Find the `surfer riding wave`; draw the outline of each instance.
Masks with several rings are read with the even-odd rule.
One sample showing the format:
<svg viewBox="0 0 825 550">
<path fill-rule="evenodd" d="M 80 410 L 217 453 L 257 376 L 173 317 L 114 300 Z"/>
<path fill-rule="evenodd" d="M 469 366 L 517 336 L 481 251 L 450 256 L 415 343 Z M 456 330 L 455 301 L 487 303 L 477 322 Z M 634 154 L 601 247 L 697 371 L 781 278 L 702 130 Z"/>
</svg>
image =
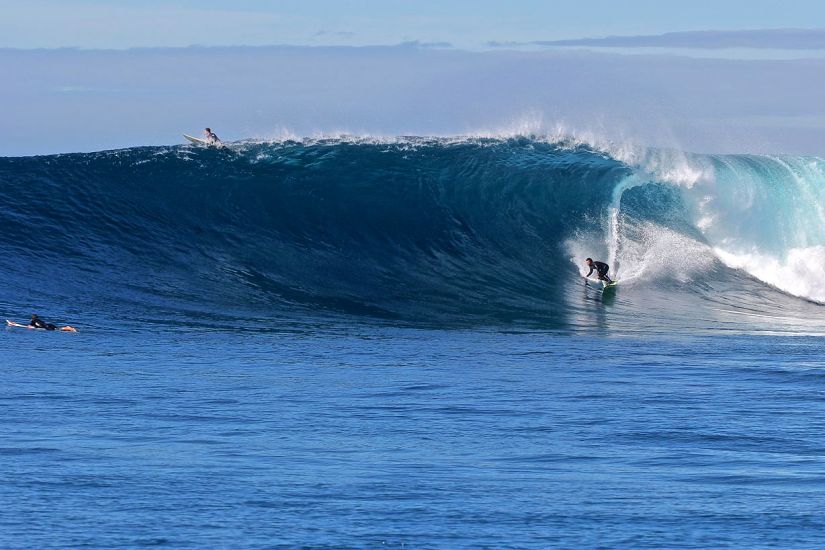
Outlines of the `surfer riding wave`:
<svg viewBox="0 0 825 550">
<path fill-rule="evenodd" d="M 609 265 L 603 262 L 599 261 L 595 261 L 590 258 L 586 258 L 585 263 L 589 266 L 590 270 L 585 277 L 590 277 L 593 272 L 596 271 L 599 280 L 606 281 L 608 285 L 614 283 L 607 274 L 609 270 Z"/>
</svg>

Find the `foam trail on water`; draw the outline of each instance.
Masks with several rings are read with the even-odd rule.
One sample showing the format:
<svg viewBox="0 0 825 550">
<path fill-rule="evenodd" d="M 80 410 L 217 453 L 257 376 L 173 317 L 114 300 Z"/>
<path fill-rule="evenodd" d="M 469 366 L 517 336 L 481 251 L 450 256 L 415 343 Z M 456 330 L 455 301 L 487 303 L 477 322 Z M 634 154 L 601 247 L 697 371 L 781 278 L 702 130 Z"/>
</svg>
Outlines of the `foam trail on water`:
<svg viewBox="0 0 825 550">
<path fill-rule="evenodd" d="M 623 238 L 621 228 L 622 215 L 621 210 L 622 199 L 625 193 L 633 188 L 657 182 L 662 182 L 688 188 L 703 180 L 712 179 L 712 169 L 707 163 L 700 161 L 694 156 L 671 149 L 660 150 L 643 147 L 629 141 L 617 142 L 600 138 L 586 133 L 576 135 L 571 141 L 580 144 L 586 143 L 590 147 L 603 152 L 631 167 L 635 172 L 625 178 L 614 187 L 611 201 L 606 213 L 606 239 L 608 263 L 617 275 L 624 261 L 620 254 Z M 621 279 L 626 280 L 631 276 L 623 275 Z M 631 278 L 638 277 L 638 273 Z"/>
<path fill-rule="evenodd" d="M 617 262 L 617 257 L 621 241 L 620 214 L 622 197 L 627 190 L 645 183 L 635 174 L 623 179 L 614 189 L 610 204 L 608 208 L 607 215 L 608 215 L 606 241 L 608 253 L 608 258 L 607 262 L 613 271 L 614 276 L 618 276 L 619 266 Z"/>
</svg>

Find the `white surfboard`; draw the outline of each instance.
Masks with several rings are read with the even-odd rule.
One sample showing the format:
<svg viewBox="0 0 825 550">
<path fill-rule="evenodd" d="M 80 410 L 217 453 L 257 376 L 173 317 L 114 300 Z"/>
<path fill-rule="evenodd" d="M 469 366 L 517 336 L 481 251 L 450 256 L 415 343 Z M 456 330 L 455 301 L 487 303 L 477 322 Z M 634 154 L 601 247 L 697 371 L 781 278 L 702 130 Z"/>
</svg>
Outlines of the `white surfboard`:
<svg viewBox="0 0 825 550">
<path fill-rule="evenodd" d="M 183 137 L 189 141 L 193 143 L 195 143 L 203 145 L 209 145 L 209 144 L 206 140 L 199 138 L 194 137 L 183 133 Z"/>
<path fill-rule="evenodd" d="M 615 288 L 618 281 L 614 281 L 610 283 L 605 282 L 607 281 L 597 279 L 595 278 L 585 277 L 586 284 L 592 287 L 597 290 L 602 290 L 602 291 Z"/>
</svg>

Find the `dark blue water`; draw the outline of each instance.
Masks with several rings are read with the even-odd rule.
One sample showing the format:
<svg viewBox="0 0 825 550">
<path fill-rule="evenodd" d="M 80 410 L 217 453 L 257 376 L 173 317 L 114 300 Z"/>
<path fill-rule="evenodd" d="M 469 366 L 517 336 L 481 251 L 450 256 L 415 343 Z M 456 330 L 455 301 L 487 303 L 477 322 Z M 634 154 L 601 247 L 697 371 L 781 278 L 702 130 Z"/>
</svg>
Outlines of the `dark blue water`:
<svg viewBox="0 0 825 550">
<path fill-rule="evenodd" d="M 813 275 L 824 233 L 817 212 L 821 190 L 818 160 L 756 157 L 683 157 L 658 171 L 582 147 L 528 140 L 455 141 L 399 140 L 392 143 L 333 142 L 237 145 L 226 151 L 147 148 L 85 155 L 0 159 L 0 305 L 5 317 L 23 322 L 34 310 L 50 321 L 77 326 L 78 334 L 9 329 L 0 332 L 0 548 L 159 546 L 265 548 L 819 547 L 825 522 L 825 385 L 819 288 Z M 583 255 L 609 260 L 621 283 L 607 295 L 582 284 L 580 266 Z"/>
</svg>

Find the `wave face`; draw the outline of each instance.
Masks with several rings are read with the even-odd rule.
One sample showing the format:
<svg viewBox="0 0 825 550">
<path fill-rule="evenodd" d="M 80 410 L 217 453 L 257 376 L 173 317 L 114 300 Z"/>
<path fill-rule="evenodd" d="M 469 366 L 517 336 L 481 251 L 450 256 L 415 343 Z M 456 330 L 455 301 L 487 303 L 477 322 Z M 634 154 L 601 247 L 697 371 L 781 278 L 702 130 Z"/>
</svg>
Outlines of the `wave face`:
<svg viewBox="0 0 825 550">
<path fill-rule="evenodd" d="M 36 308 L 95 324 L 98 317 L 188 325 L 266 327 L 278 322 L 333 318 L 443 326 L 521 324 L 552 328 L 621 327 L 640 330 L 683 323 L 688 310 L 695 325 L 706 328 L 792 322 L 809 328 L 825 293 L 818 276 L 825 265 L 825 206 L 823 164 L 819 159 L 684 155 L 654 150 L 630 161 L 587 146 L 530 139 L 412 139 L 381 142 L 352 140 L 236 144 L 225 150 L 147 147 L 99 153 L 0 159 L 0 270 L 5 278 L 0 303 L 13 316 Z M 586 255 L 608 260 L 622 281 L 614 297 L 584 289 L 580 275 Z"/>
</svg>

